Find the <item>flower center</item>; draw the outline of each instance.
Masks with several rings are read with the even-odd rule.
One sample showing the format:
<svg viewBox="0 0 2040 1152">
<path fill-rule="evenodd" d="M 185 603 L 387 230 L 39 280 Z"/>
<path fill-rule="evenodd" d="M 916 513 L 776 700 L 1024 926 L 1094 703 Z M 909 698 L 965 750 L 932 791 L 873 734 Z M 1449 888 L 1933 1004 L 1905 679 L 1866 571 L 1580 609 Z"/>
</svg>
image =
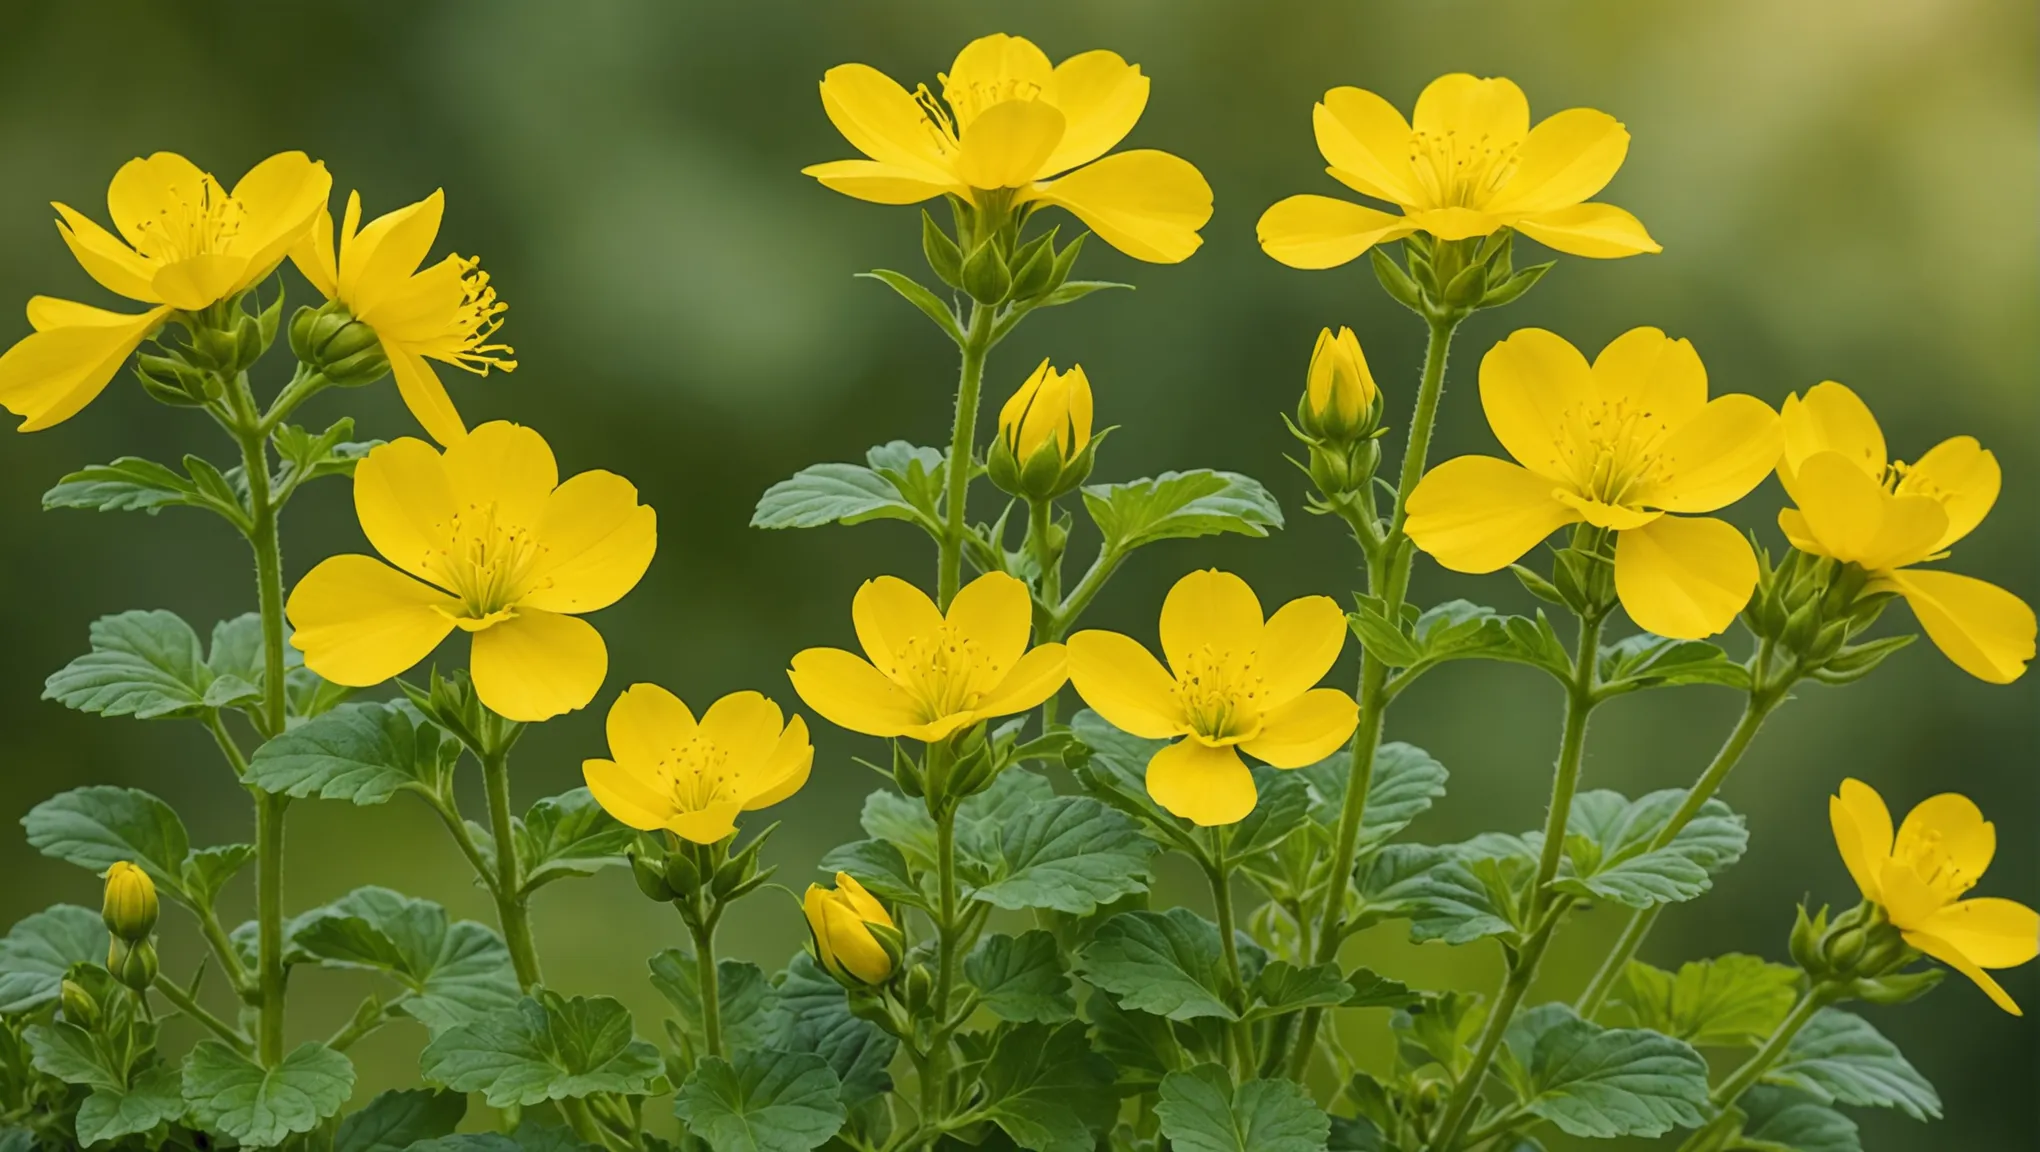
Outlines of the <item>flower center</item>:
<svg viewBox="0 0 2040 1152">
<path fill-rule="evenodd" d="M 1895 855 L 1912 869 L 1918 876 L 1944 903 L 1954 901 L 1976 884 L 1980 876 L 1965 871 L 1944 844 L 1942 834 L 1937 831 L 1929 831 L 1907 838 L 1911 842 L 1900 845 Z"/>
<path fill-rule="evenodd" d="M 1561 464 L 1582 495 L 1613 507 L 1632 503 L 1665 475 L 1668 461 L 1656 450 L 1670 429 L 1668 423 L 1658 413 L 1625 400 L 1593 400 L 1568 411 L 1563 419 L 1567 432 L 1556 445 Z"/>
<path fill-rule="evenodd" d="M 697 732 L 688 741 L 661 759 L 660 766 L 670 774 L 672 798 L 676 808 L 684 812 L 698 812 L 734 798 L 735 775 L 730 769 L 727 752 Z"/>
<path fill-rule="evenodd" d="M 174 185 L 167 190 L 169 204 L 135 225 L 139 237 L 135 245 L 137 253 L 152 261 L 168 264 L 200 256 L 225 252 L 237 235 L 246 216 L 244 207 L 208 174 L 196 191 Z"/>
<path fill-rule="evenodd" d="M 1475 137 L 1454 131 L 1434 133 L 1418 130 L 1412 136 L 1410 162 L 1429 199 L 1429 207 L 1480 207 L 1509 179 L 1517 166 L 1517 143 L 1499 141 L 1485 132 Z"/>
<path fill-rule="evenodd" d="M 959 133 L 990 108 L 1004 102 L 1018 100 L 1032 101 L 1038 99 L 1043 89 L 1041 84 L 1015 77 L 1007 77 L 989 81 L 980 80 L 964 84 L 955 83 L 945 74 L 937 74 L 943 86 L 943 97 L 954 113 L 956 127 Z"/>
<path fill-rule="evenodd" d="M 500 516 L 497 502 L 474 504 L 454 514 L 444 536 L 450 541 L 445 550 L 429 552 L 423 567 L 439 585 L 460 599 L 463 619 L 484 620 L 510 609 L 516 602 L 533 590 L 531 576 L 547 548 L 535 539 L 532 530 L 508 522 Z"/>
<path fill-rule="evenodd" d="M 1177 674 L 1175 691 L 1193 732 L 1209 740 L 1238 740 L 1250 737 L 1259 730 L 1265 696 L 1263 679 L 1255 667 L 1252 653 L 1239 656 L 1206 644 L 1189 653 Z"/>
<path fill-rule="evenodd" d="M 917 86 L 912 98 L 921 109 L 923 127 L 928 132 L 936 147 L 937 152 L 945 158 L 953 157 L 960 152 L 960 133 L 955 121 L 949 112 L 924 83 Z"/>
<path fill-rule="evenodd" d="M 899 648 L 894 663 L 882 670 L 917 701 L 924 723 L 972 710 L 1007 671 L 991 660 L 975 641 L 946 625 L 932 635 L 914 636 Z"/>
</svg>

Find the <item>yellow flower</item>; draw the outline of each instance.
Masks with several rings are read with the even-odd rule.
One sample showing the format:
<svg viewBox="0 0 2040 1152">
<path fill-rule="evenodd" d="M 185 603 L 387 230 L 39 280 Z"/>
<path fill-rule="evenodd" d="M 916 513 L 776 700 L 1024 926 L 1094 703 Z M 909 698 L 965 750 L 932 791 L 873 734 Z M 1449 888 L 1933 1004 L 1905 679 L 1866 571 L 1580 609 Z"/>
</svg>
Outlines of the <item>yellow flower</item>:
<svg viewBox="0 0 2040 1152">
<path fill-rule="evenodd" d="M 1907 944 L 1968 976 L 2007 1012 L 2020 1016 L 2020 1008 L 1983 969 L 2007 968 L 2026 963 L 2040 953 L 2040 913 L 2003 898 L 1960 899 L 1985 873 L 1996 850 L 1995 830 L 1970 799 L 1950 792 L 1934 796 L 1912 809 L 1894 836 L 1892 816 L 1880 795 L 1867 784 L 1848 778 L 1830 801 L 1831 822 L 1840 854 L 1865 899 L 1881 906 Z"/>
<path fill-rule="evenodd" d="M 620 822 L 642 831 L 669 830 L 695 843 L 713 844 L 733 834 L 737 813 L 765 808 L 788 798 L 807 781 L 814 755 L 806 727 L 799 715 L 784 722 L 778 705 L 756 692 L 733 692 L 712 705 L 698 723 L 681 699 L 655 684 L 639 683 L 621 694 L 607 716 L 607 733 L 612 759 L 584 760 L 584 779 L 597 802 Z"/>
<path fill-rule="evenodd" d="M 325 167 L 297 151 L 272 156 L 252 169 L 229 190 L 176 153 L 158 153 L 123 164 L 110 183 L 107 206 L 118 237 L 66 205 L 56 204 L 59 232 L 85 271 L 109 291 L 153 307 L 141 314 L 118 313 L 60 299 L 35 297 L 27 310 L 33 332 L 0 357 L 0 405 L 25 418 L 20 431 L 40 430 L 69 419 L 98 396 L 131 353 L 176 311 L 195 312 L 236 296 L 269 275 L 311 226 L 331 187 Z"/>
<path fill-rule="evenodd" d="M 835 890 L 811 883 L 804 897 L 803 908 L 812 933 L 819 963 L 837 977 L 870 985 L 882 984 L 891 976 L 898 962 L 900 937 L 895 924 L 883 905 L 847 873 L 837 872 Z"/>
<path fill-rule="evenodd" d="M 1872 575 L 1870 588 L 1902 594 L 1932 640 L 1958 667 L 1990 683 L 2009 683 L 2019 678 L 2035 654 L 2036 618 L 2032 609 L 2013 594 L 1979 579 L 1914 565 L 1943 558 L 1950 547 L 1978 526 L 1995 503 L 2002 481 L 1997 459 L 1971 436 L 1943 441 L 1914 463 L 1887 462 L 1885 439 L 1872 413 L 1849 388 L 1827 381 L 1784 403 L 1784 453 L 1779 476 L 1797 507 L 1780 511 L 1780 527 L 1796 549 L 1860 566 Z"/>
<path fill-rule="evenodd" d="M 1303 414 L 1305 430 L 1316 436 L 1344 443 L 1361 437 L 1372 430 L 1374 406 L 1380 394 L 1355 334 L 1343 326 L 1335 336 L 1329 327 L 1320 331 L 1309 365 Z"/>
<path fill-rule="evenodd" d="M 1071 681 L 1086 703 L 1115 727 L 1144 739 L 1180 739 L 1157 752 L 1146 767 L 1148 793 L 1169 812 L 1205 826 L 1235 823 L 1252 812 L 1258 797 L 1251 773 L 1239 755 L 1241 750 L 1278 768 L 1298 768 L 1320 761 L 1345 742 L 1357 724 L 1357 705 L 1338 689 L 1311 687 L 1327 673 L 1342 650 L 1347 630 L 1346 615 L 1329 596 L 1294 599 L 1264 621 L 1261 605 L 1246 582 L 1229 573 L 1206 569 L 1183 576 L 1166 597 L 1159 621 L 1167 670 L 1137 641 L 1115 632 L 1080 631 L 1068 641 Z"/>
<path fill-rule="evenodd" d="M 1662 250 L 1633 215 L 1615 206 L 1587 202 L 1613 178 L 1625 158 L 1630 137 L 1621 124 L 1603 112 L 1569 108 L 1530 127 L 1527 99 L 1510 80 L 1450 73 L 1429 84 L 1417 100 L 1413 124 L 1381 96 L 1353 87 L 1332 88 L 1314 109 L 1315 137 L 1333 178 L 1362 195 L 1399 206 L 1399 215 L 1328 197 L 1301 194 L 1280 201 L 1264 212 L 1257 229 L 1263 249 L 1280 262 L 1299 268 L 1327 268 L 1348 262 L 1374 246 L 1421 230 L 1441 240 L 1470 239 L 1510 227 L 1562 253 L 1607 259 Z"/>
<path fill-rule="evenodd" d="M 451 255 L 419 271 L 436 237 L 443 215 L 444 191 L 436 191 L 426 200 L 401 208 L 360 227 L 361 205 L 358 191 L 350 194 L 339 235 L 337 257 L 331 215 L 321 206 L 317 223 L 292 250 L 292 259 L 309 281 L 330 300 L 340 301 L 356 319 L 374 329 L 406 405 L 434 440 L 447 445 L 465 434 L 465 426 L 427 357 L 485 376 L 492 367 L 512 372 L 516 366 L 509 345 L 487 343 L 507 306 L 499 301 L 477 259 Z"/>
<path fill-rule="evenodd" d="M 588 704 L 606 674 L 606 649 L 597 630 L 575 616 L 610 605 L 634 587 L 649 565 L 656 545 L 656 518 L 627 480 L 606 471 L 588 471 L 560 483 L 553 453 L 537 431 L 505 422 L 483 424 L 441 453 L 420 439 L 404 438 L 373 448 L 356 468 L 353 499 L 363 532 L 388 564 L 367 555 L 341 555 L 319 562 L 294 589 L 286 608 L 308 668 L 335 683 L 359 687 L 382 682 L 419 662 L 456 628 L 474 633 L 470 675 L 483 705 L 514 721 L 539 721 Z"/>
<path fill-rule="evenodd" d="M 105 882 L 102 912 L 102 919 L 109 932 L 118 939 L 132 943 L 146 940 L 156 925 L 159 915 L 159 901 L 154 883 L 143 870 L 130 861 L 114 862 L 103 875 Z"/>
<path fill-rule="evenodd" d="M 1055 371 L 1046 358 L 1002 407 L 999 417 L 999 432 L 1008 451 L 1023 464 L 1045 445 L 1053 442 L 1055 455 L 1064 464 L 1081 452 L 1090 441 L 1093 415 L 1093 396 L 1082 366 L 1074 366 L 1066 373 Z"/>
<path fill-rule="evenodd" d="M 1778 460 L 1782 442 L 1776 412 L 1752 396 L 1731 394 L 1708 400 L 1705 368 L 1688 341 L 1669 339 L 1658 329 L 1638 327 L 1610 342 L 1591 365 L 1568 341 L 1541 329 L 1520 330 L 1488 352 L 1480 367 L 1481 400 L 1491 429 L 1517 463 L 1484 456 L 1460 456 L 1431 470 L 1410 497 L 1407 532 L 1417 545 L 1450 570 L 1482 574 L 1508 566 L 1561 526 L 1583 522 L 1618 533 L 1613 574 L 1619 600 L 1639 627 L 1663 636 L 1691 640 L 1724 631 L 1749 600 L 1759 573 L 1750 543 L 1732 526 L 1716 518 L 1668 515 L 1711 512 L 1734 502 L 1759 485 Z"/>
<path fill-rule="evenodd" d="M 1212 190 L 1194 166 L 1164 151 L 1135 150 L 1106 155 L 1136 124 L 1147 102 L 1149 79 L 1112 51 L 1082 52 L 1053 68 L 1041 50 L 1025 39 L 997 34 L 973 41 L 960 52 L 948 73 L 937 76 L 943 87 L 941 102 L 923 84 L 912 93 L 867 64 L 846 64 L 828 70 L 820 86 L 824 110 L 846 140 L 869 159 L 833 161 L 802 170 L 833 190 L 871 202 L 908 205 L 949 193 L 982 207 L 989 199 L 1014 205 L 1049 204 L 1063 206 L 1114 248 L 1143 261 L 1172 264 L 1188 258 L 1202 242 L 1197 233 L 1212 215 Z"/>
<path fill-rule="evenodd" d="M 919 588 L 889 575 L 862 584 L 853 601 L 852 616 L 859 642 L 869 660 L 836 648 L 810 648 L 795 655 L 789 674 L 797 693 L 815 711 L 844 729 L 882 737 L 908 737 L 932 743 L 989 718 L 1027 711 L 1052 696 L 1067 680 L 1064 646 L 1050 643 L 1027 649 L 1033 605 L 1026 586 L 1015 577 L 995 572 L 981 576 L 959 591 L 945 616 Z"/>
</svg>

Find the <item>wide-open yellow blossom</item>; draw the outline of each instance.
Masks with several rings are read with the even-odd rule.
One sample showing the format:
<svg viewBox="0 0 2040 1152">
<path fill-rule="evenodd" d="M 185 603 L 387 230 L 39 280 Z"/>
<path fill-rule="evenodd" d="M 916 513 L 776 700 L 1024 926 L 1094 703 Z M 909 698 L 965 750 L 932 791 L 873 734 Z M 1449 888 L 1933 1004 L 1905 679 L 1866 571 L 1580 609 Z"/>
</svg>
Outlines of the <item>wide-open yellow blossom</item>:
<svg viewBox="0 0 2040 1152">
<path fill-rule="evenodd" d="M 346 305 L 353 317 L 374 329 L 406 405 L 433 439 L 447 445 L 465 434 L 465 426 L 427 358 L 485 376 L 492 367 L 512 372 L 517 364 L 508 345 L 488 342 L 506 309 L 476 259 L 450 255 L 420 270 L 441 225 L 444 207 L 443 190 L 362 226 L 359 192 L 350 193 L 336 245 L 331 216 L 322 205 L 317 222 L 291 252 L 294 263 L 319 292 Z"/>
<path fill-rule="evenodd" d="M 1977 883 L 1994 858 L 1996 831 L 1970 799 L 1950 792 L 1931 797 L 1912 809 L 1894 836 L 1892 817 L 1882 797 L 1870 785 L 1848 778 L 1830 801 L 1831 822 L 1840 854 L 1865 899 L 1879 905 L 1910 946 L 1949 965 L 1972 980 L 2008 1013 L 2021 1014 L 2019 1007 L 1985 970 L 2018 966 L 2040 955 L 2040 914 L 2021 904 L 2001 898 L 1960 899 Z"/>
<path fill-rule="evenodd" d="M 1039 48 L 1022 38 L 997 33 L 969 43 L 944 75 L 940 100 L 922 84 L 911 93 L 878 70 L 859 63 L 831 68 L 820 84 L 825 113 L 849 143 L 868 158 L 821 163 L 802 170 L 829 188 L 866 201 L 909 205 L 949 193 L 981 206 L 989 193 L 1017 207 L 1036 203 L 1062 206 L 1113 247 L 1145 262 L 1172 263 L 1187 259 L 1202 243 L 1197 231 L 1211 218 L 1213 194 L 1197 168 L 1170 153 L 1144 149 L 1108 154 L 1133 128 L 1145 107 L 1150 81 L 1113 51 L 1097 50 L 1076 55 L 1053 67 Z"/>
<path fill-rule="evenodd" d="M 611 605 L 636 585 L 648 567 L 656 546 L 656 516 L 629 482 L 607 471 L 586 471 L 561 482 L 552 451 L 537 431 L 505 422 L 491 422 L 440 451 L 413 437 L 374 447 L 355 469 L 354 503 L 364 534 L 381 557 L 342 554 L 320 562 L 296 585 L 286 607 L 307 666 L 328 680 L 351 687 L 378 684 L 417 664 L 456 628 L 474 634 L 470 669 L 481 703 L 512 721 L 540 721 L 590 703 L 606 674 L 606 647 L 595 628 L 576 616 Z"/>
<path fill-rule="evenodd" d="M 612 759 L 587 759 L 583 765 L 585 781 L 597 802 L 620 822 L 643 831 L 668 830 L 695 843 L 713 844 L 733 834 L 738 813 L 760 809 L 787 799 L 807 781 L 814 754 L 804 721 L 797 715 L 786 721 L 776 703 L 755 692 L 736 692 L 720 699 L 697 721 L 683 701 L 655 684 L 639 683 L 622 693 L 607 714 L 607 736 Z"/>
<path fill-rule="evenodd" d="M 108 210 L 118 236 L 63 203 L 55 204 L 60 234 L 85 271 L 109 291 L 152 307 L 141 314 L 120 313 L 39 295 L 29 303 L 28 319 L 35 330 L 0 357 L 0 404 L 25 419 L 19 431 L 35 431 L 63 422 L 95 399 L 135 349 L 177 311 L 196 312 L 240 294 L 270 274 L 309 228 L 327 198 L 331 179 L 323 165 L 298 152 L 281 153 L 259 163 L 229 189 L 180 155 L 161 152 L 123 164 L 108 187 Z"/>
<path fill-rule="evenodd" d="M 937 741 L 986 719 L 1027 711 L 1054 695 L 1067 680 L 1064 646 L 1053 642 L 1028 649 L 1032 618 L 1031 598 L 1025 584 L 1008 574 L 991 572 L 977 578 L 958 592 L 945 616 L 923 591 L 891 575 L 865 582 L 853 598 L 852 615 L 857 637 L 868 659 L 840 649 L 812 647 L 795 655 L 788 675 L 801 698 L 818 713 L 842 728 L 875 736 Z"/>
<path fill-rule="evenodd" d="M 1776 465 L 1782 447 L 1778 416 L 1767 404 L 1743 394 L 1709 398 L 1705 368 L 1689 342 L 1638 327 L 1612 341 L 1591 364 L 1571 344 L 1547 330 L 1522 329 L 1490 350 L 1480 367 L 1481 399 L 1489 425 L 1515 462 L 1474 454 L 1449 460 L 1427 474 L 1409 499 L 1408 536 L 1447 569 L 1487 573 L 1511 564 L 1560 527 L 1582 522 L 1617 532 L 1614 579 L 1619 600 L 1638 626 L 1663 636 L 1693 640 L 1724 631 L 1748 602 L 1759 572 L 1750 542 L 1723 520 L 1689 515 L 1722 509 L 1753 490 Z"/>
<path fill-rule="evenodd" d="M 1318 762 L 1345 742 L 1357 725 L 1357 704 L 1342 690 L 1312 687 L 1329 671 L 1343 647 L 1347 631 L 1346 615 L 1329 596 L 1294 599 L 1267 619 L 1247 582 L 1230 573 L 1204 569 L 1182 577 L 1166 597 L 1160 617 L 1160 638 L 1167 669 L 1137 640 L 1101 629 L 1076 633 L 1068 642 L 1071 682 L 1088 705 L 1117 728 L 1146 739 L 1176 739 L 1153 756 L 1146 769 L 1147 792 L 1169 812 L 1205 826 L 1235 823 L 1253 811 L 1258 795 L 1242 751 L 1278 768 L 1294 769 Z"/>
<path fill-rule="evenodd" d="M 1262 246 L 1274 258 L 1292 267 L 1318 269 L 1344 264 L 1372 247 L 1421 230 L 1441 240 L 1467 239 L 1510 227 L 1563 253 L 1610 259 L 1661 250 L 1634 215 L 1611 205 L 1587 202 L 1613 178 L 1625 158 L 1630 136 L 1620 123 L 1604 113 L 1582 107 L 1562 111 L 1531 127 L 1527 99 L 1509 79 L 1449 74 L 1426 86 L 1409 121 L 1383 97 L 1355 87 L 1332 88 L 1314 108 L 1315 137 L 1333 178 L 1362 195 L 1396 205 L 1401 215 L 1325 196 L 1299 195 L 1280 200 L 1263 214 L 1257 229 Z"/>
<path fill-rule="evenodd" d="M 837 872 L 835 890 L 811 883 L 803 898 L 803 909 L 813 936 L 819 964 L 839 978 L 870 985 L 882 984 L 891 976 L 897 964 L 900 938 L 894 922 L 881 903 L 847 873 Z"/>
<path fill-rule="evenodd" d="M 1977 527 L 1997 500 L 2002 474 L 1995 456 L 1967 435 L 1945 440 L 1912 464 L 1887 459 L 1884 435 L 1866 405 L 1844 385 L 1827 381 L 1784 403 L 1784 452 L 1778 474 L 1797 507 L 1780 511 L 1779 525 L 1793 545 L 1803 551 L 1858 565 L 1872 574 L 1871 589 L 1901 593 L 1934 643 L 1956 664 L 1980 679 L 1999 684 L 2017 680 L 2035 654 L 2036 620 L 2034 611 L 2014 594 L 1979 579 L 1915 565 L 1944 558 L 1949 548 Z"/>
</svg>

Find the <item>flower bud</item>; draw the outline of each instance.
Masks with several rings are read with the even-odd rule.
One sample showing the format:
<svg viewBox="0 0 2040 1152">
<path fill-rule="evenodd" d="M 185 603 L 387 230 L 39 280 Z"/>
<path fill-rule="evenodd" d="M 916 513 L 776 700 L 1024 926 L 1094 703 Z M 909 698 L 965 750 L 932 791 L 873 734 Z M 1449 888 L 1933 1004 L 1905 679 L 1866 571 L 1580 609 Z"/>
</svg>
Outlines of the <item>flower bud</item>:
<svg viewBox="0 0 2040 1152">
<path fill-rule="evenodd" d="M 670 902 L 678 898 L 678 893 L 667 883 L 664 862 L 650 858 L 644 851 L 634 848 L 626 854 L 636 883 L 645 897 L 658 902 Z"/>
<path fill-rule="evenodd" d="M 113 864 L 102 877 L 106 880 L 102 911 L 102 918 L 109 932 L 118 939 L 130 942 L 145 941 L 153 930 L 159 917 L 159 901 L 154 883 L 145 872 L 131 862 L 120 861 Z"/>
<path fill-rule="evenodd" d="M 1079 365 L 1059 374 L 1046 358 L 1004 405 L 999 415 L 999 433 L 987 460 L 993 481 L 1007 492 L 1035 500 L 1048 500 L 1068 493 L 1089 478 L 1096 439 L 1092 434 L 1093 398 L 1087 378 Z"/>
<path fill-rule="evenodd" d="M 811 884 L 802 903 L 812 935 L 817 961 L 838 980 L 849 985 L 876 985 L 886 983 L 898 966 L 903 950 L 903 938 L 883 905 L 847 873 L 836 873 L 837 886 L 834 890 Z"/>
<path fill-rule="evenodd" d="M 1306 390 L 1299 408 L 1299 423 L 1312 437 L 1341 444 L 1362 440 L 1372 435 L 1379 425 L 1381 396 L 1356 338 L 1350 329 L 1342 327 L 1335 336 L 1329 328 L 1321 330 L 1309 364 Z"/>
<path fill-rule="evenodd" d="M 109 971 L 118 981 L 137 992 L 146 991 L 154 982 L 158 973 L 159 961 L 154 945 L 146 939 L 132 942 L 116 938 L 110 944 L 107 966 Z"/>
<path fill-rule="evenodd" d="M 88 1031 L 96 1030 L 101 1019 L 101 1008 L 84 986 L 73 980 L 67 978 L 62 981 L 60 988 L 60 1001 L 65 1018 L 70 1022 Z"/>
<path fill-rule="evenodd" d="M 289 327 L 290 344 L 296 357 L 335 385 L 349 387 L 374 383 L 388 372 L 388 362 L 374 328 L 354 318 L 344 304 L 335 299 L 316 308 L 302 307 L 295 313 Z"/>
</svg>

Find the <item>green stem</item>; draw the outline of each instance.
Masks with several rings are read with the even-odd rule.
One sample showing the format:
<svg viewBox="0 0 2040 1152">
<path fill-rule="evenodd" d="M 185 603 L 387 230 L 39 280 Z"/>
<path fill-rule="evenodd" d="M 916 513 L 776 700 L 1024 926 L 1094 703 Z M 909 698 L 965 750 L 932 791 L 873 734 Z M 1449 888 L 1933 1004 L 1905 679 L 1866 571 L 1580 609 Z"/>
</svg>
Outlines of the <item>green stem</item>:
<svg viewBox="0 0 2040 1152">
<path fill-rule="evenodd" d="M 1052 546 L 1053 503 L 1046 500 L 1030 500 L 1029 505 L 1029 527 L 1027 541 L 1039 571 L 1036 600 L 1042 606 L 1040 618 L 1044 626 L 1036 642 L 1060 642 L 1064 637 L 1058 627 L 1067 628 L 1058 618 L 1061 599 L 1061 552 Z M 1052 694 L 1042 705 L 1042 732 L 1046 733 L 1055 725 L 1058 699 Z"/>
<path fill-rule="evenodd" d="M 428 798 L 428 804 L 439 817 L 457 846 L 493 897 L 498 891 L 498 877 L 470 831 L 458 808 L 457 802 L 449 791 L 445 796 Z"/>
<path fill-rule="evenodd" d="M 1739 1122 L 1728 1109 L 1776 1063 L 1796 1036 L 1834 997 L 1834 990 L 1825 983 L 1815 983 L 1800 999 L 1790 1014 L 1777 1028 L 1761 1049 L 1712 1091 L 1710 1101 L 1723 1112 L 1711 1123 L 1697 1130 L 1682 1143 L 1680 1152 L 1696 1152 L 1713 1147 L 1712 1141 L 1728 1128 Z"/>
<path fill-rule="evenodd" d="M 948 1075 L 949 1007 L 955 981 L 959 933 L 957 908 L 958 896 L 955 862 L 955 806 L 945 802 L 935 816 L 937 835 L 938 904 L 937 929 L 937 971 L 932 1003 L 936 1026 L 931 1029 L 926 1062 L 921 1079 L 920 1123 L 939 1129 L 940 1113 L 944 1110 Z"/>
<path fill-rule="evenodd" d="M 208 1029 L 236 1050 L 245 1054 L 249 1052 L 251 1044 L 247 1036 L 206 1009 L 171 980 L 159 980 L 151 987 L 182 1013 Z"/>
<path fill-rule="evenodd" d="M 719 1058 L 724 1054 L 719 999 L 719 984 L 714 939 L 715 931 L 714 912 L 704 916 L 690 918 L 689 927 L 694 940 L 706 1055 Z"/>
<path fill-rule="evenodd" d="M 543 981 L 529 918 L 527 898 L 523 889 L 522 863 L 515 842 L 510 792 L 507 750 L 496 750 L 481 757 L 495 853 L 494 893 L 501 927 L 520 986 L 529 993 Z"/>
<path fill-rule="evenodd" d="M 286 726 L 284 603 L 277 509 L 271 498 L 267 442 L 261 433 L 244 423 L 237 435 L 242 452 L 243 468 L 249 491 L 250 528 L 248 538 L 254 553 L 264 651 L 264 684 L 259 727 L 266 738 L 281 734 Z M 256 791 L 257 918 L 258 924 L 259 1056 L 265 1067 L 278 1063 L 283 1055 L 285 974 L 283 958 L 283 890 L 284 815 L 289 797 Z M 236 381 L 236 394 L 246 392 L 245 378 Z"/>
<path fill-rule="evenodd" d="M 206 726 L 237 778 L 244 777 L 248 769 L 248 762 L 238 743 L 228 731 L 218 711 L 209 709 L 205 718 Z"/>
<path fill-rule="evenodd" d="M 965 533 L 967 494 L 974 460 L 975 434 L 985 362 L 991 344 L 990 337 L 994 309 L 974 302 L 961 350 L 962 355 L 954 423 L 947 462 L 945 493 L 946 524 L 940 546 L 938 581 L 938 604 L 946 610 L 960 586 L 963 537 Z"/>
<path fill-rule="evenodd" d="M 1234 901 L 1229 880 L 1224 828 L 1209 828 L 1209 863 L 1207 877 L 1210 884 L 1234 1010 L 1243 1016 L 1248 998 L 1247 987 L 1237 948 Z M 1227 1030 L 1227 1046 L 1233 1053 L 1231 1072 L 1235 1078 L 1243 1080 L 1252 1074 L 1257 1062 L 1253 1047 L 1251 1025 L 1240 1021 Z"/>
<path fill-rule="evenodd" d="M 1052 616 L 1049 633 L 1053 638 L 1064 636 L 1125 559 L 1125 553 L 1117 549 L 1103 548 L 1099 554 Z"/>
</svg>

